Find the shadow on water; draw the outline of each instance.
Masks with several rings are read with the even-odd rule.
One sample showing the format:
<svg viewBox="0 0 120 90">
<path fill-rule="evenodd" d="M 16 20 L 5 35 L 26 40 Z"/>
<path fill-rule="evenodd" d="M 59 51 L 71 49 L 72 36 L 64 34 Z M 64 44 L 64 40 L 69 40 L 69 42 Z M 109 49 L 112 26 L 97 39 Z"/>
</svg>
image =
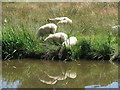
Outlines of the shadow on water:
<svg viewBox="0 0 120 90">
<path fill-rule="evenodd" d="M 107 61 L 87 61 L 83 60 L 79 61 L 63 62 L 59 61 L 60 62 L 55 61 L 51 61 L 35 60 L 12 60 L 10 61 L 3 61 L 2 64 L 3 75 L 2 84 L 3 88 L 103 88 L 101 87 L 108 88 L 117 88 L 118 86 L 118 82 L 117 84 L 118 78 L 118 63 L 114 63 L 114 64 Z"/>
</svg>

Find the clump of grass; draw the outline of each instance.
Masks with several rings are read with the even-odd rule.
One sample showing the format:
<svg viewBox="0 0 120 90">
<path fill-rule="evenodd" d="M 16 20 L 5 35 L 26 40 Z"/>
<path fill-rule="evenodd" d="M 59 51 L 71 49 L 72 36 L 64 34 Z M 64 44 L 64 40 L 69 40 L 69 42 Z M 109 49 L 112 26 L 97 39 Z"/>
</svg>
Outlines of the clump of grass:
<svg viewBox="0 0 120 90">
<path fill-rule="evenodd" d="M 39 54 L 44 52 L 45 51 L 50 51 L 51 49 L 53 50 L 57 49 L 55 45 L 51 45 L 51 47 L 48 47 L 49 45 L 44 44 L 40 42 L 40 41 L 35 38 L 35 35 L 32 35 L 28 30 L 24 28 L 24 25 L 21 25 L 21 27 L 19 27 L 16 31 L 14 27 L 6 29 L 4 33 L 3 31 L 2 49 L 3 47 L 2 53 L 3 59 L 7 59 L 20 58 L 24 58 L 31 55 L 39 55 Z"/>
<path fill-rule="evenodd" d="M 103 42 L 99 43 L 100 42 L 96 42 L 96 44 L 93 44 L 92 48 L 92 52 L 91 50 L 90 55 L 91 55 L 93 59 L 99 60 L 103 59 L 101 60 L 109 60 L 110 58 L 111 53 L 112 55 L 112 49 L 107 43 Z"/>
<path fill-rule="evenodd" d="M 68 48 L 71 53 L 70 57 L 73 59 L 82 59 L 80 58 L 85 59 L 100 60 L 110 60 L 111 56 L 112 56 L 115 54 L 113 53 L 115 50 L 112 45 L 109 45 L 109 41 L 103 41 L 104 38 L 105 40 L 105 38 L 96 37 L 96 41 L 93 37 L 89 38 L 87 37 L 85 38 L 81 38 L 77 44 L 78 45 L 73 46 L 69 48 Z M 106 39 L 106 40 L 107 40 L 107 36 Z M 110 37 L 113 38 L 115 37 Z"/>
<path fill-rule="evenodd" d="M 80 56 L 78 57 L 83 58 L 89 58 L 90 57 L 89 54 L 91 51 L 91 45 L 90 41 L 84 40 L 82 40 L 80 50 Z"/>
</svg>

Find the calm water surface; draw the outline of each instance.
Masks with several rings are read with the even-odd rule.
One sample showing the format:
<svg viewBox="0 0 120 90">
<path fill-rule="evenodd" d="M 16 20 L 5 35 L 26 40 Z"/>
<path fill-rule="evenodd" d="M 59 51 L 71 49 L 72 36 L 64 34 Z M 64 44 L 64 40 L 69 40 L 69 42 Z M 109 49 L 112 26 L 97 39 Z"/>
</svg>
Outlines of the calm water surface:
<svg viewBox="0 0 120 90">
<path fill-rule="evenodd" d="M 5 88 L 118 88 L 118 63 L 111 63 L 107 61 L 87 61 L 83 60 L 67 62 L 53 61 L 34 60 L 14 60 L 10 61 L 3 61 L 2 64 L 2 71 L 3 69 L 2 75 L 3 79 L 0 82 L 2 82 L 2 87 Z"/>
</svg>

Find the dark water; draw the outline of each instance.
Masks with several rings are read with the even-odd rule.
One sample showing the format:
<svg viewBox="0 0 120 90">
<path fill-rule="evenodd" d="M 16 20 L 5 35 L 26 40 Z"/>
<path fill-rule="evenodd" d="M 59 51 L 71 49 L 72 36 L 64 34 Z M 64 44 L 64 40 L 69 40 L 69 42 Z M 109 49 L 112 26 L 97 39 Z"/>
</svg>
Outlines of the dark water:
<svg viewBox="0 0 120 90">
<path fill-rule="evenodd" d="M 1 80 L 3 89 L 4 88 L 118 88 L 118 63 L 111 63 L 107 61 L 86 61 L 84 60 L 80 61 L 65 62 L 55 61 L 51 61 L 33 60 L 13 60 L 11 61 L 3 61 L 2 64 L 2 71 L 3 69 L 2 75 L 3 79 Z"/>
</svg>

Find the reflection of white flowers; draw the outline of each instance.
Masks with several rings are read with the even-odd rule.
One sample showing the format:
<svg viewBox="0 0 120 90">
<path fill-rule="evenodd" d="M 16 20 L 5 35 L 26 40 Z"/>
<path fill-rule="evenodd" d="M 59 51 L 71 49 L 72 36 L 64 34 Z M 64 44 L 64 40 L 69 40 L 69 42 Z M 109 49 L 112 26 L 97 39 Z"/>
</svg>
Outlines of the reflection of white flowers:
<svg viewBox="0 0 120 90">
<path fill-rule="evenodd" d="M 48 84 L 55 84 L 57 81 L 58 80 L 50 81 L 41 80 L 41 82 Z"/>
<path fill-rule="evenodd" d="M 70 78 L 74 78 L 73 79 L 77 77 L 77 76 L 76 72 L 72 72 L 68 71 L 67 73 L 66 71 L 66 76 Z"/>
<path fill-rule="evenodd" d="M 54 84 L 58 81 L 54 79 L 50 81 L 44 80 L 43 80 L 39 78 L 40 81 L 44 83 L 53 85 Z"/>
<path fill-rule="evenodd" d="M 39 77 L 39 80 L 43 83 L 48 84 L 52 84 L 50 85 L 56 84 L 58 80 L 64 80 L 68 78 L 66 77 L 72 78 L 73 79 L 77 77 L 77 76 L 76 72 L 72 72 L 71 70 L 68 70 L 66 73 L 56 76 L 49 75 L 47 72 L 43 72 L 50 78 L 47 79 L 46 77 L 46 80 L 44 80 Z"/>
<path fill-rule="evenodd" d="M 54 76 L 47 75 L 50 77 L 48 78 L 52 78 L 58 80 L 64 80 L 68 77 L 66 75 Z"/>
</svg>

